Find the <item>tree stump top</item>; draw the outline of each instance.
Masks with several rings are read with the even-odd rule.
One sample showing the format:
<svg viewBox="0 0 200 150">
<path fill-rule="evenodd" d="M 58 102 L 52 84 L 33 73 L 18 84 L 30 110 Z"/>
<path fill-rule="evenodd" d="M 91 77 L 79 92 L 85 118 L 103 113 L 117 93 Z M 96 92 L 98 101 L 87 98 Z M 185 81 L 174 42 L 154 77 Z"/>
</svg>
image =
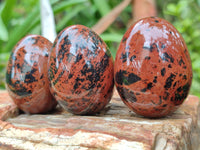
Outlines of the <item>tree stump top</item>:
<svg viewBox="0 0 200 150">
<path fill-rule="evenodd" d="M 171 115 L 164 118 L 156 119 L 148 119 L 137 115 L 131 111 L 124 105 L 116 91 L 115 91 L 111 101 L 100 113 L 94 116 L 77 116 L 67 112 L 58 107 L 54 111 L 47 114 L 37 114 L 33 115 L 25 114 L 20 114 L 17 108 L 8 95 L 7 91 L 0 91 L 0 148 L 5 149 L 67 149 L 125 149 L 148 150 L 153 149 L 157 150 L 168 149 L 172 150 L 179 149 L 197 150 L 199 148 L 200 138 L 200 106 L 198 97 L 190 95 L 188 97 L 180 108 Z"/>
</svg>

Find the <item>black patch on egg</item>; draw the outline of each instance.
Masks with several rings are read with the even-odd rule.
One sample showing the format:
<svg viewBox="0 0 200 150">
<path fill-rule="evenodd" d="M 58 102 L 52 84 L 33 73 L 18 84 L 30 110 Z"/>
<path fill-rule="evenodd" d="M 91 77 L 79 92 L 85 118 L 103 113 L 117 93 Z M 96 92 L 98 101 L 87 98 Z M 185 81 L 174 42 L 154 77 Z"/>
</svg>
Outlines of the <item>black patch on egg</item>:
<svg viewBox="0 0 200 150">
<path fill-rule="evenodd" d="M 63 44 L 67 45 L 71 45 L 72 44 L 70 38 L 69 40 L 69 36 L 67 35 L 63 38 L 64 42 Z"/>
<path fill-rule="evenodd" d="M 168 68 L 172 68 L 171 63 L 170 65 L 169 63 Z"/>
<path fill-rule="evenodd" d="M 109 65 L 109 57 L 105 54 L 101 61 L 95 64 L 95 68 L 92 63 L 91 65 L 90 63 L 90 67 L 88 67 L 88 64 L 85 64 L 82 69 L 81 72 L 82 75 L 87 77 L 85 78 L 90 81 L 89 85 L 86 87 L 87 86 L 82 86 L 82 88 L 88 90 L 95 87 L 98 81 L 103 82 L 99 80 L 102 78 L 102 77 L 105 71 L 105 70 Z M 89 73 L 91 75 L 86 75 Z"/>
<path fill-rule="evenodd" d="M 15 67 L 17 67 L 17 69 L 20 69 L 21 67 L 19 63 L 15 63 Z"/>
<path fill-rule="evenodd" d="M 136 92 L 136 95 L 140 95 L 140 93 L 138 92 Z"/>
<path fill-rule="evenodd" d="M 187 49 L 186 50 L 185 48 L 184 53 L 187 54 Z"/>
<path fill-rule="evenodd" d="M 165 76 L 166 70 L 167 69 L 163 68 L 161 70 L 161 75 L 164 76 Z"/>
<path fill-rule="evenodd" d="M 153 88 L 153 83 L 151 82 L 147 84 L 146 88 L 141 89 L 141 92 L 146 92 L 147 90 L 151 90 L 152 86 Z"/>
<path fill-rule="evenodd" d="M 83 82 L 85 80 L 78 77 L 75 79 L 75 83 L 73 89 L 74 91 L 78 89 L 81 84 L 81 82 Z M 89 87 L 89 89 L 91 88 L 93 87 Z"/>
<path fill-rule="evenodd" d="M 142 90 L 141 88 L 141 92 L 146 92 L 147 88 L 143 88 Z"/>
<path fill-rule="evenodd" d="M 78 54 L 76 57 L 75 63 L 79 62 L 83 57 L 83 55 L 82 54 Z"/>
<path fill-rule="evenodd" d="M 55 40 L 51 49 L 52 52 L 52 50 L 55 46 L 57 43 L 57 41 Z"/>
<path fill-rule="evenodd" d="M 40 40 L 41 42 L 42 38 L 41 38 L 38 36 L 39 37 L 34 37 L 36 38 L 32 37 L 31 40 L 34 42 L 31 44 L 36 45 L 37 45 L 38 41 Z"/>
<path fill-rule="evenodd" d="M 102 86 L 99 82 L 97 85 L 97 88 L 100 88 Z"/>
<path fill-rule="evenodd" d="M 190 85 L 191 84 L 187 83 L 182 87 L 184 88 L 182 88 L 184 93 L 189 91 L 190 87 Z"/>
<path fill-rule="evenodd" d="M 78 77 L 75 79 L 75 83 L 73 89 L 74 91 L 78 89 L 81 84 L 81 82 L 82 82 L 86 79 L 82 79 Z M 91 88 L 90 86 L 89 89 Z"/>
<path fill-rule="evenodd" d="M 66 47 L 66 44 L 62 44 L 61 46 L 61 50 L 60 48 L 57 55 L 57 59 L 59 60 L 59 64 L 62 62 L 65 56 L 65 55 L 67 52 L 68 51 Z M 56 62 L 56 61 L 55 60 L 55 62 Z"/>
<path fill-rule="evenodd" d="M 160 97 L 158 105 L 161 105 L 162 104 L 162 100 L 160 95 L 159 99 Z"/>
<path fill-rule="evenodd" d="M 182 91 L 182 87 L 179 87 L 177 90 L 177 92 L 181 92 Z"/>
<path fill-rule="evenodd" d="M 141 80 L 141 78 L 135 74 L 134 73 L 130 73 L 128 76 L 127 80 L 129 84 L 135 83 L 136 82 L 140 80 Z"/>
<path fill-rule="evenodd" d="M 183 66 L 183 69 L 187 69 L 187 66 Z"/>
<path fill-rule="evenodd" d="M 176 93 L 175 92 L 175 97 L 173 97 L 172 96 L 171 101 L 174 101 L 176 105 L 176 101 L 177 102 L 179 102 L 183 101 L 187 96 L 190 88 L 190 84 L 188 83 L 187 83 L 182 87 L 178 87 Z M 178 104 L 180 103 L 177 103 Z"/>
<path fill-rule="evenodd" d="M 58 77 L 54 82 L 53 80 L 53 85 L 56 85 L 58 81 Z"/>
<path fill-rule="evenodd" d="M 169 93 L 165 91 L 163 98 L 165 100 L 167 100 L 170 94 Z"/>
<path fill-rule="evenodd" d="M 44 56 L 47 57 L 49 56 L 48 52 L 44 52 Z"/>
<path fill-rule="evenodd" d="M 157 83 L 157 76 L 154 76 L 154 78 L 153 82 L 156 83 Z"/>
<path fill-rule="evenodd" d="M 73 76 L 73 74 L 70 73 L 68 77 L 70 80 Z"/>
<path fill-rule="evenodd" d="M 21 54 L 19 52 L 16 57 L 17 58 L 21 58 Z M 24 49 L 23 50 L 24 52 Z"/>
<path fill-rule="evenodd" d="M 33 76 L 34 75 L 32 74 L 38 70 L 33 68 L 31 71 L 32 72 L 28 72 L 26 73 L 24 83 L 28 83 L 26 84 L 32 83 L 37 81 L 39 80 L 35 80 L 37 79 Z"/>
<path fill-rule="evenodd" d="M 20 81 L 18 80 L 14 83 L 15 85 L 20 84 Z"/>
<path fill-rule="evenodd" d="M 91 30 L 89 32 L 89 37 L 92 37 L 93 42 L 96 48 L 94 49 L 97 50 L 98 49 L 98 45 L 101 45 L 103 42 L 101 38 L 99 38 L 99 37 L 96 33 Z"/>
<path fill-rule="evenodd" d="M 161 46 L 162 49 L 166 48 L 165 44 L 162 43 Z"/>
<path fill-rule="evenodd" d="M 54 80 L 53 85 L 56 85 L 59 80 L 62 76 L 64 74 L 65 70 L 63 69 L 59 74 L 55 81 Z"/>
<path fill-rule="evenodd" d="M 98 48 L 98 42 L 95 42 L 99 40 L 95 40 L 95 41 L 91 47 L 92 48 L 92 52 L 94 52 L 94 54 L 95 54 Z M 90 50 L 91 50 L 91 49 L 90 48 Z"/>
<path fill-rule="evenodd" d="M 11 76 L 12 75 L 8 72 L 6 72 L 6 83 L 13 88 L 9 88 L 12 92 L 19 96 L 28 95 L 29 95 L 33 92 L 30 90 L 26 91 L 28 90 L 21 84 L 20 85 L 20 81 L 18 79 L 14 84 L 11 79 L 12 79 Z"/>
<path fill-rule="evenodd" d="M 150 50 L 150 47 L 147 46 L 143 46 L 143 49 L 148 50 Z"/>
<path fill-rule="evenodd" d="M 28 52 L 24 49 L 22 49 L 22 53 L 25 54 Z M 21 56 L 19 52 L 18 54 Z"/>
<path fill-rule="evenodd" d="M 30 90 L 27 91 L 27 89 L 21 85 L 20 84 L 20 88 L 16 90 L 9 89 L 11 90 L 11 91 L 19 96 L 29 95 L 32 94 L 32 91 Z M 15 87 L 14 85 L 13 87 Z"/>
<path fill-rule="evenodd" d="M 40 77 L 41 80 L 44 76 L 44 75 L 43 73 Z"/>
<path fill-rule="evenodd" d="M 82 100 L 84 102 L 89 102 L 91 100 L 83 97 Z"/>
<path fill-rule="evenodd" d="M 123 83 L 123 74 L 126 72 L 121 70 L 118 72 L 116 72 L 115 76 L 115 80 L 117 84 L 122 85 Z"/>
<path fill-rule="evenodd" d="M 162 54 L 161 53 L 160 58 L 164 61 L 165 61 L 173 63 L 174 62 L 174 58 L 171 56 L 166 52 Z"/>
<path fill-rule="evenodd" d="M 165 109 L 163 108 L 159 108 L 161 109 L 154 107 L 154 110 L 158 112 L 161 112 Z"/>
<path fill-rule="evenodd" d="M 170 88 L 172 84 L 172 83 L 174 80 L 176 76 L 175 74 L 171 73 L 171 74 L 167 79 L 165 83 L 164 87 L 166 90 Z"/>
<path fill-rule="evenodd" d="M 141 80 L 141 78 L 135 74 L 133 73 L 129 73 L 126 71 L 121 70 L 115 74 L 115 79 L 117 83 L 118 84 L 123 85 L 121 84 L 129 85 Z"/>
<path fill-rule="evenodd" d="M 177 82 L 177 81 L 173 84 L 173 88 L 176 86 Z"/>
<path fill-rule="evenodd" d="M 84 33 L 88 31 L 86 30 L 88 29 L 82 28 L 80 32 L 80 33 Z"/>
<path fill-rule="evenodd" d="M 151 100 L 152 104 L 157 104 L 152 100 Z"/>
<path fill-rule="evenodd" d="M 128 39 L 126 37 L 123 37 L 122 42 L 124 42 Z"/>
<path fill-rule="evenodd" d="M 125 62 L 126 62 L 129 56 L 130 52 L 124 52 L 126 53 L 122 53 L 120 59 L 122 59 L 123 64 Z"/>
<path fill-rule="evenodd" d="M 148 50 L 151 52 L 155 51 L 154 50 L 158 51 L 158 48 L 156 43 L 152 43 L 149 48 L 148 46 L 143 46 L 143 49 Z"/>
<path fill-rule="evenodd" d="M 131 56 L 130 61 L 133 61 L 136 57 L 136 55 L 132 55 L 134 56 Z"/>
<path fill-rule="evenodd" d="M 105 71 L 105 70 L 109 65 L 109 57 L 106 53 L 100 62 L 96 64 L 98 74 L 99 73 L 101 73 L 102 76 L 103 74 Z"/>
<path fill-rule="evenodd" d="M 185 75 L 184 74 L 182 79 L 184 80 L 187 80 L 187 76 Z"/>
<path fill-rule="evenodd" d="M 145 59 L 146 60 L 150 60 L 152 58 L 150 56 L 146 56 Z"/>
<path fill-rule="evenodd" d="M 150 90 L 153 86 L 153 84 L 151 82 L 147 84 L 147 89 Z"/>
<path fill-rule="evenodd" d="M 53 80 L 54 78 L 54 74 L 56 74 L 58 70 L 58 68 L 56 66 L 54 70 L 53 67 L 54 69 L 53 64 L 54 63 L 51 63 L 50 68 L 48 71 L 50 80 Z"/>
<path fill-rule="evenodd" d="M 158 51 L 158 47 L 156 43 L 151 44 L 151 48 L 150 46 L 151 51 L 155 51 L 153 50 Z"/>
<path fill-rule="evenodd" d="M 6 83 L 11 86 L 12 86 L 12 80 L 11 82 L 12 77 L 11 79 L 11 73 L 7 71 L 6 74 Z"/>
<path fill-rule="evenodd" d="M 135 96 L 134 92 L 130 91 L 127 89 L 126 88 L 117 86 L 117 89 L 120 94 L 120 95 L 122 98 L 124 100 L 128 102 L 136 102 L 137 100 L 136 96 Z"/>
<path fill-rule="evenodd" d="M 182 63 L 184 66 L 185 63 L 182 58 L 181 56 L 181 58 L 178 62 L 178 63 L 181 67 Z"/>
<path fill-rule="evenodd" d="M 153 68 L 157 68 L 157 65 L 154 64 L 152 67 Z"/>
</svg>

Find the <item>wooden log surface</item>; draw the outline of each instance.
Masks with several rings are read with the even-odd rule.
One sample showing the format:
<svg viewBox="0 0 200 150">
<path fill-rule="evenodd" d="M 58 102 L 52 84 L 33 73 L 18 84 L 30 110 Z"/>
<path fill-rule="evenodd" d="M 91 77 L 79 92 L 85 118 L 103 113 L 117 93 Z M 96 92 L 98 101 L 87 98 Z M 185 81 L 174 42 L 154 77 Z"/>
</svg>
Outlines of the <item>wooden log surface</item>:
<svg viewBox="0 0 200 150">
<path fill-rule="evenodd" d="M 73 115 L 63 110 L 59 107 L 49 114 L 38 114 L 32 115 L 19 113 L 17 108 L 8 95 L 7 91 L 0 91 L 0 149 L 47 149 L 51 150 L 74 149 L 112 149 L 114 150 L 119 149 L 148 150 L 153 149 L 158 150 L 162 150 L 166 149 L 175 150 L 179 149 L 184 150 L 198 150 L 200 141 L 200 106 L 198 97 L 190 95 L 188 97 L 180 108 L 173 114 L 164 118 L 158 119 L 148 119 L 137 115 L 128 109 L 122 102 L 116 91 L 115 91 L 111 101 L 104 110 L 102 110 L 99 114 L 92 116 L 81 116 Z"/>
</svg>

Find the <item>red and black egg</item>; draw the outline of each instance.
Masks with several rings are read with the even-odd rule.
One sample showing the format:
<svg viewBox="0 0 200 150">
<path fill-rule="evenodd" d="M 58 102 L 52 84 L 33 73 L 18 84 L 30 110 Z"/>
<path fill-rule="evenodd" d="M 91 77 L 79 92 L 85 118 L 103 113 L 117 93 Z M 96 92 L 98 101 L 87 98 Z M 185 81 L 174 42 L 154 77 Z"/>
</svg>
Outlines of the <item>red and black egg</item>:
<svg viewBox="0 0 200 150">
<path fill-rule="evenodd" d="M 66 110 L 74 114 L 94 114 L 98 112 L 103 109 L 110 100 L 113 92 L 114 80 L 114 75 L 113 60 L 108 48 L 104 42 L 97 34 L 87 27 L 80 25 L 73 25 L 62 30 L 57 37 L 54 43 L 49 60 L 49 77 L 51 86 L 50 89 L 56 99 L 61 106 Z"/>
<path fill-rule="evenodd" d="M 115 84 L 119 94 L 125 104 L 137 114 L 147 117 L 163 117 L 173 112 L 181 105 L 188 94 L 191 85 L 192 77 L 192 70 L 190 56 L 186 45 L 180 33 L 176 30 L 174 26 L 165 20 L 157 17 L 148 17 L 138 21 L 128 29 L 123 37 L 116 55 L 114 72 Z"/>
<path fill-rule="evenodd" d="M 49 53 L 52 46 L 52 43 L 45 38 L 39 35 L 28 35 L 19 41 L 16 45 L 11 53 L 8 63 L 7 67 L 6 78 L 6 86 L 10 96 L 18 107 L 22 110 L 27 113 L 44 113 L 51 110 L 55 107 L 57 103 L 51 94 L 49 89 L 49 85 L 47 65 Z"/>
</svg>

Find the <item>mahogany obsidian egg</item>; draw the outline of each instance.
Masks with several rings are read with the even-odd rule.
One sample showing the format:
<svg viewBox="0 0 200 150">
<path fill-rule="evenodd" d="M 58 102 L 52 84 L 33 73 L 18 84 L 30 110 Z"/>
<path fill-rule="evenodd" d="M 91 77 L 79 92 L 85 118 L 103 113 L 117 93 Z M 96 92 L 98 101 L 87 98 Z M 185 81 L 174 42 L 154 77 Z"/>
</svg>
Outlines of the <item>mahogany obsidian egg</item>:
<svg viewBox="0 0 200 150">
<path fill-rule="evenodd" d="M 74 114 L 94 114 L 98 112 L 103 109 L 110 100 L 113 92 L 114 80 L 114 70 L 112 57 L 106 45 L 102 39 L 94 32 L 87 27 L 80 25 L 73 25 L 62 30 L 57 37 L 54 43 L 49 60 L 49 77 L 51 85 L 50 89 L 56 99 L 61 106 L 66 110 Z"/>
<path fill-rule="evenodd" d="M 192 71 L 191 62 L 188 50 L 184 41 L 180 33 L 176 30 L 174 26 L 165 20 L 157 17 L 149 17 L 140 20 L 130 27 L 124 35 L 116 55 L 114 70 L 115 85 L 121 98 L 126 105 L 137 114 L 147 117 L 163 117 L 173 112 L 181 105 L 188 94 L 191 85 L 192 77 Z"/>
<path fill-rule="evenodd" d="M 39 35 L 28 35 L 19 41 L 16 45 L 11 53 L 8 63 L 7 67 L 6 78 L 6 86 L 10 96 L 18 107 L 22 110 L 27 113 L 44 113 L 51 110 L 55 107 L 57 103 L 54 99 L 50 92 L 49 87 L 48 72 L 47 67 L 48 57 L 50 50 L 53 44 L 45 38 Z"/>
</svg>

